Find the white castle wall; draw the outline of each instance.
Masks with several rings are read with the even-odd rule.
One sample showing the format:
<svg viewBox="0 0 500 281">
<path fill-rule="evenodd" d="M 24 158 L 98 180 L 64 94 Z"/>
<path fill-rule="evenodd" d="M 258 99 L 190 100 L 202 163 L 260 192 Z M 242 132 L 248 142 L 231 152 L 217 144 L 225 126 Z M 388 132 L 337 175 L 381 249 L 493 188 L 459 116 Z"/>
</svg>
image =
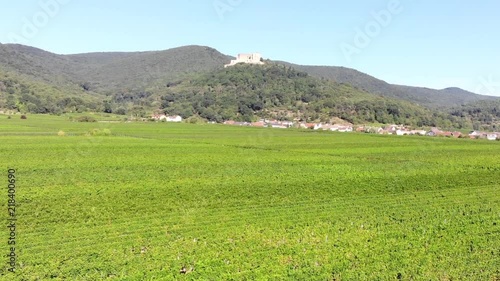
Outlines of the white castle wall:
<svg viewBox="0 0 500 281">
<path fill-rule="evenodd" d="M 250 54 L 238 54 L 236 60 L 231 60 L 230 64 L 225 65 L 225 67 L 233 66 L 239 63 L 253 64 L 257 64 L 261 65 L 264 64 L 261 60 L 262 57 L 261 54 L 257 53 L 252 53 Z"/>
</svg>

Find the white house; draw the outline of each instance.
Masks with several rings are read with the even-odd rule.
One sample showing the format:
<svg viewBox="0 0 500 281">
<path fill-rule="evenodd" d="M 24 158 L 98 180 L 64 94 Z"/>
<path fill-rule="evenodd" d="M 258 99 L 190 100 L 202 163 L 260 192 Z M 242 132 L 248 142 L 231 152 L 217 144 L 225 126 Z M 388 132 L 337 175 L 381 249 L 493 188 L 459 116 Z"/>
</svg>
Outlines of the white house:
<svg viewBox="0 0 500 281">
<path fill-rule="evenodd" d="M 410 134 L 414 135 L 418 135 L 425 136 L 427 132 L 424 130 L 414 130 L 410 131 Z"/>
<path fill-rule="evenodd" d="M 487 135 L 487 139 L 491 141 L 495 141 L 497 138 L 498 137 L 497 134 L 493 133 L 488 133 Z"/>
<path fill-rule="evenodd" d="M 405 135 L 409 135 L 411 132 L 404 130 L 399 129 L 397 130 L 396 131 L 396 135 L 401 136 Z"/>
<path fill-rule="evenodd" d="M 482 135 L 481 132 L 477 131 L 473 131 L 469 133 L 469 137 L 473 138 L 478 137 L 480 137 Z"/>
<path fill-rule="evenodd" d="M 353 127 L 351 126 L 339 126 L 338 131 L 339 132 L 353 132 Z"/>
<path fill-rule="evenodd" d="M 167 116 L 166 119 L 167 122 L 182 122 L 183 120 L 184 119 L 180 116 L 176 115 L 177 116 Z"/>
<path fill-rule="evenodd" d="M 313 129 L 316 130 L 322 129 L 323 127 L 323 126 L 320 122 L 319 124 L 315 124 Z"/>
</svg>

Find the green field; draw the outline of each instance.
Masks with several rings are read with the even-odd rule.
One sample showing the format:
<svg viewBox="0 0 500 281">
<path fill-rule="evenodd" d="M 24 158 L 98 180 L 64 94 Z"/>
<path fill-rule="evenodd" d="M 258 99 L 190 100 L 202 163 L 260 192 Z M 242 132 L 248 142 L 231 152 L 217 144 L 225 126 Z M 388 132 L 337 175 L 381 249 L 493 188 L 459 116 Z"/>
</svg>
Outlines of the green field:
<svg viewBox="0 0 500 281">
<path fill-rule="evenodd" d="M 27 121 L 0 115 L 0 148 L 3 187 L 7 186 L 7 169 L 16 169 L 17 199 L 16 274 L 8 272 L 8 230 L 4 227 L 0 233 L 2 257 L 1 280 L 500 280 L 500 142 L 443 138 L 386 136 L 223 126 L 155 123 L 71 123 L 68 116 L 28 116 Z M 7 224 L 7 187 L 2 194 L 4 224 Z M 87 133 L 94 129 L 111 131 L 111 136 L 93 136 Z M 66 136 L 57 136 L 62 129 Z"/>
</svg>

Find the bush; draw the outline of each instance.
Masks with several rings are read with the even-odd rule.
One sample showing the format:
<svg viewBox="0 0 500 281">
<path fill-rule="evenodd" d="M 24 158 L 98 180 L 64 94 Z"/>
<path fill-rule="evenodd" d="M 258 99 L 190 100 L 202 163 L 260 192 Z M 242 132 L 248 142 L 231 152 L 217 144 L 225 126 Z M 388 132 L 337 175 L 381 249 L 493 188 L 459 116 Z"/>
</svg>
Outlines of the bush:
<svg viewBox="0 0 500 281">
<path fill-rule="evenodd" d="M 89 116 L 82 116 L 80 117 L 79 117 L 76 119 L 78 123 L 79 122 L 96 122 L 98 121 L 94 118 Z"/>
<path fill-rule="evenodd" d="M 185 122 L 187 123 L 194 124 L 201 124 L 206 123 L 206 120 L 205 120 L 201 118 L 196 116 L 191 116 L 193 117 L 189 117 Z"/>
<path fill-rule="evenodd" d="M 121 107 L 117 109 L 114 113 L 118 115 L 126 115 L 127 113 L 127 111 L 123 108 Z"/>
<path fill-rule="evenodd" d="M 8 116 L 7 119 L 12 119 L 12 117 L 10 116 Z"/>
<path fill-rule="evenodd" d="M 59 136 L 65 136 L 65 132 L 61 130 L 57 133 L 58 135 Z"/>
<path fill-rule="evenodd" d="M 86 133 L 86 136 L 110 136 L 112 134 L 110 130 L 108 129 L 104 129 L 102 130 L 98 129 L 94 129 L 89 131 Z"/>
<path fill-rule="evenodd" d="M 24 120 L 28 118 L 27 117 L 26 115 L 21 115 L 21 117 L 20 118 Z"/>
</svg>

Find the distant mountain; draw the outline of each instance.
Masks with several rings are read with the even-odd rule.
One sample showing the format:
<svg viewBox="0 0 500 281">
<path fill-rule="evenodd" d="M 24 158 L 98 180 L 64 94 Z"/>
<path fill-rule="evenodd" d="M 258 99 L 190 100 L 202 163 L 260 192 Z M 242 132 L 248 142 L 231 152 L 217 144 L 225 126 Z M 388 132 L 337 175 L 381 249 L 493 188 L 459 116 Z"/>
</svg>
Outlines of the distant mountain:
<svg viewBox="0 0 500 281">
<path fill-rule="evenodd" d="M 159 82 L 178 79 L 194 73 L 208 72 L 218 68 L 222 68 L 224 64 L 230 61 L 232 57 L 224 55 L 212 48 L 201 46 L 189 46 L 160 51 L 121 53 L 94 53 L 71 55 L 58 55 L 34 48 L 21 45 L 4 44 L 0 46 L 0 69 L 8 70 L 57 84 L 65 83 L 64 80 L 77 84 L 85 85 L 86 90 L 99 91 L 112 91 L 130 89 L 138 90 Z"/>
<path fill-rule="evenodd" d="M 315 77 L 328 79 L 340 83 L 352 85 L 362 90 L 372 93 L 388 97 L 397 98 L 416 103 L 427 107 L 434 108 L 453 107 L 482 100 L 498 100 L 498 97 L 480 95 L 457 88 L 449 88 L 442 90 L 438 90 L 420 87 L 416 87 L 397 85 L 393 85 L 364 73 L 360 72 L 356 70 L 343 67 L 323 66 L 310 66 L 298 65 L 285 62 L 279 62 L 301 71 L 304 71 Z"/>
<path fill-rule="evenodd" d="M 223 54 L 212 48 L 203 46 L 187 46 L 161 51 L 118 53 L 92 53 L 72 55 L 58 55 L 31 47 L 20 45 L 0 45 L 0 68 L 41 79 L 54 84 L 63 85 L 68 82 L 81 85 L 88 91 L 111 92 L 118 90 L 140 90 L 155 84 L 160 84 L 166 81 L 172 82 L 195 73 L 203 73 L 221 68 L 233 58 Z M 324 66 L 310 66 L 298 65 L 286 62 L 278 62 L 309 74 L 314 77 L 332 80 L 338 83 L 348 84 L 367 92 L 388 97 L 401 99 L 432 108 L 453 107 L 472 102 L 483 100 L 494 100 L 499 98 L 479 95 L 457 88 L 450 88 L 442 90 L 397 85 L 393 85 L 356 70 L 342 67 Z"/>
</svg>

